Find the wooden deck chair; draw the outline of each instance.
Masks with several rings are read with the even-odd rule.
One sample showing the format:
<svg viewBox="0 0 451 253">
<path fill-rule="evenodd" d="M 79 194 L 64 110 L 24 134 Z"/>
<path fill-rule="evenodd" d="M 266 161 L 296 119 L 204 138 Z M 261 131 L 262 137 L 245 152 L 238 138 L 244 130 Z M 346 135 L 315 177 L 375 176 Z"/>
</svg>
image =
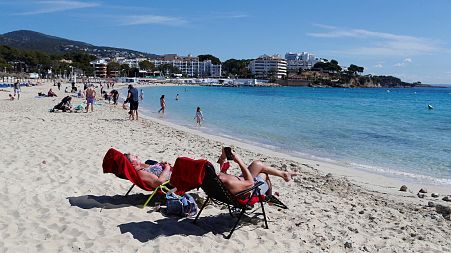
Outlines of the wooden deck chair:
<svg viewBox="0 0 451 253">
<path fill-rule="evenodd" d="M 258 202 L 260 203 L 265 224 L 265 228 L 268 229 L 268 225 L 264 205 L 265 196 L 260 194 L 260 189 L 257 187 L 264 183 L 262 182 L 258 182 L 251 188 L 236 194 L 232 194 L 229 190 L 225 188 L 222 182 L 218 177 L 213 166 L 209 163 L 204 165 L 205 173 L 201 187 L 207 195 L 207 199 L 203 204 L 196 217 L 193 223 L 196 223 L 201 213 L 209 201 L 210 200 L 218 204 L 227 205 L 230 215 L 234 217 L 232 209 L 235 209 L 239 211 L 236 222 L 230 232 L 225 238 L 229 240 L 245 212 L 252 206 Z M 243 199 L 242 196 L 249 193 L 251 193 L 250 197 Z"/>
<path fill-rule="evenodd" d="M 141 180 L 137 171 L 126 157 L 122 153 L 118 151 L 113 148 L 110 148 L 104 157 L 102 166 L 104 173 L 111 173 L 122 179 L 126 179 L 133 183 L 133 184 L 124 196 L 128 196 L 128 195 L 135 185 L 146 191 L 150 191 L 152 192 L 144 204 L 142 208 L 145 208 L 150 201 L 155 195 L 158 192 L 165 192 L 169 191 L 169 181 L 167 181 L 156 188 L 151 187 Z"/>
</svg>

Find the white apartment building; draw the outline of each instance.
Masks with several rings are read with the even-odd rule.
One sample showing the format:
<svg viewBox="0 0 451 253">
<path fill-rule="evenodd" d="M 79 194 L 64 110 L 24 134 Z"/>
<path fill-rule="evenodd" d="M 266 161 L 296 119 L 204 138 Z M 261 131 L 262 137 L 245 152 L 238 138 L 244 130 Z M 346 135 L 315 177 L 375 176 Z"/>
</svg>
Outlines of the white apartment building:
<svg viewBox="0 0 451 253">
<path fill-rule="evenodd" d="M 315 64 L 321 60 L 317 58 L 314 55 L 307 52 L 297 53 L 292 53 L 290 52 L 285 54 L 285 58 L 287 61 L 287 69 L 290 70 L 298 71 L 300 69 L 304 70 L 307 69 L 311 69 L 314 65 Z"/>
<path fill-rule="evenodd" d="M 106 59 L 100 59 L 93 61 L 90 62 L 90 63 L 94 68 L 94 75 L 95 77 L 106 78 L 107 74 L 107 70 L 108 58 L 104 58 Z"/>
<path fill-rule="evenodd" d="M 263 55 L 252 61 L 249 66 L 250 70 L 254 74 L 256 78 L 269 78 L 274 77 L 279 79 L 287 75 L 287 61 L 278 55 L 268 56 L 270 55 Z"/>
<path fill-rule="evenodd" d="M 144 58 L 141 58 L 127 59 L 123 57 L 118 57 L 114 60 L 118 63 L 122 65 L 122 64 L 126 64 L 131 68 L 139 68 L 139 62 L 146 60 L 148 59 Z"/>
<path fill-rule="evenodd" d="M 218 65 L 213 64 L 210 60 L 203 61 L 199 61 L 198 57 L 194 57 L 190 55 L 186 56 L 179 56 L 175 54 L 167 54 L 158 59 L 149 61 L 154 64 L 156 68 L 161 65 L 167 64 L 171 65 L 180 69 L 181 73 L 189 77 L 220 77 L 222 74 L 222 68 L 220 64 Z"/>
</svg>

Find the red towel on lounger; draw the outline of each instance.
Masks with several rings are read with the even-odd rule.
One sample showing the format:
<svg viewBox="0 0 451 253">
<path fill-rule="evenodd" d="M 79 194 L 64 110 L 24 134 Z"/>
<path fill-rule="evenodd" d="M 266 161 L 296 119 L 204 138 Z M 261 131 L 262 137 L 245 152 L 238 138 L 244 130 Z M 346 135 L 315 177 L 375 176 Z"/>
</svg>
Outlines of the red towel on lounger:
<svg viewBox="0 0 451 253">
<path fill-rule="evenodd" d="M 205 172 L 204 168 L 205 164 L 210 163 L 206 160 L 195 160 L 190 158 L 184 157 L 177 158 L 175 163 L 173 169 L 170 181 L 170 184 L 175 187 L 180 191 L 186 192 L 193 189 L 198 188 L 201 186 L 204 178 Z"/>
<path fill-rule="evenodd" d="M 136 170 L 127 158 L 122 153 L 118 151 L 111 147 L 106 154 L 103 160 L 103 164 L 102 165 L 104 173 L 112 173 L 119 177 L 123 179 L 127 179 L 136 185 L 144 190 L 149 191 L 153 191 L 154 189 L 143 182 L 139 176 Z"/>
</svg>

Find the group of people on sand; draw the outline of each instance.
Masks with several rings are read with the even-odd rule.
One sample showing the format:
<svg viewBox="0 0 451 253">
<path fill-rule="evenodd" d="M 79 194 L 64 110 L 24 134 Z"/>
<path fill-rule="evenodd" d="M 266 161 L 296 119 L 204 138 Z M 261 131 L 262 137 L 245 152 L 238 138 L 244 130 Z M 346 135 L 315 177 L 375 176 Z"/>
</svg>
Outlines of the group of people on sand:
<svg viewBox="0 0 451 253">
<path fill-rule="evenodd" d="M 267 165 L 262 162 L 257 160 L 252 162 L 248 165 L 246 165 L 239 155 L 235 153 L 230 149 L 227 155 L 227 149 L 223 148 L 217 162 L 219 165 L 220 171 L 218 175 L 219 178 L 227 189 L 233 194 L 235 194 L 250 188 L 257 182 L 262 182 L 259 188 L 261 194 L 272 195 L 272 184 L 269 176 L 274 176 L 282 178 L 285 182 L 289 182 L 293 176 L 299 175 L 296 172 L 280 170 Z M 172 168 L 171 164 L 165 161 L 152 165 L 142 163 L 136 155 L 126 154 L 125 155 L 137 171 L 141 179 L 150 187 L 155 188 L 170 179 Z M 233 160 L 239 167 L 241 171 L 241 175 L 237 176 L 226 173 L 229 167 L 228 159 Z"/>
</svg>

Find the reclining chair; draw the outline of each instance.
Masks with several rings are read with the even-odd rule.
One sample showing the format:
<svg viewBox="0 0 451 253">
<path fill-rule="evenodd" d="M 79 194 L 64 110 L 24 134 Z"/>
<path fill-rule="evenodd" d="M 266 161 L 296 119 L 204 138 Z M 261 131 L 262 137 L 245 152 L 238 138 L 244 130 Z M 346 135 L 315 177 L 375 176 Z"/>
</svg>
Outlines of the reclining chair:
<svg viewBox="0 0 451 253">
<path fill-rule="evenodd" d="M 167 181 L 156 188 L 155 189 L 147 185 L 140 177 L 136 170 L 127 158 L 122 153 L 118 151 L 113 148 L 110 148 L 104 157 L 102 166 L 104 173 L 111 173 L 115 174 L 118 178 L 126 179 L 133 183 L 133 184 L 124 196 L 128 196 L 128 195 L 135 185 L 146 191 L 152 191 L 152 193 L 144 204 L 142 208 L 145 208 L 147 205 L 157 192 L 165 192 L 169 191 L 169 181 Z"/>
<path fill-rule="evenodd" d="M 245 212 L 258 202 L 260 203 L 265 223 L 265 228 L 268 228 L 266 215 L 263 203 L 270 200 L 273 204 L 282 208 L 287 208 L 284 204 L 272 196 L 260 195 L 260 189 L 257 187 L 264 183 L 262 182 L 258 182 L 252 187 L 246 190 L 236 194 L 232 194 L 229 190 L 225 188 L 222 182 L 218 177 L 212 164 L 205 160 L 195 160 L 184 157 L 179 157 L 176 162 L 171 179 L 171 185 L 172 185 L 178 188 L 180 184 L 179 182 L 173 182 L 174 174 L 180 173 L 178 168 L 183 168 L 192 167 L 188 180 L 186 176 L 180 176 L 176 177 L 191 183 L 190 187 L 185 188 L 184 190 L 188 190 L 196 188 L 200 186 L 207 195 L 207 198 L 199 211 L 193 223 L 196 223 L 202 211 L 210 200 L 218 204 L 227 205 L 230 215 L 234 217 L 232 209 L 238 210 L 239 212 L 237 219 L 231 231 L 225 238 L 229 239 L 238 225 Z M 243 197 L 249 193 L 250 193 L 250 197 Z"/>
</svg>

